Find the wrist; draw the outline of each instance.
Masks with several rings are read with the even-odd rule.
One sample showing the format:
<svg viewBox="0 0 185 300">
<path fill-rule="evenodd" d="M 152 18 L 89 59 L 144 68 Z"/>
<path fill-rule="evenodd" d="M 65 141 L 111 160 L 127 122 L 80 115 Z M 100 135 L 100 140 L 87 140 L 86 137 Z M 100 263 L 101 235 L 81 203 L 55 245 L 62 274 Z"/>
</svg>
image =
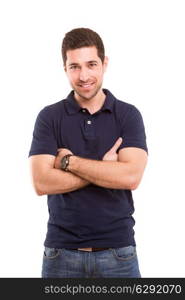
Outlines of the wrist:
<svg viewBox="0 0 185 300">
<path fill-rule="evenodd" d="M 68 154 L 64 156 L 63 156 L 60 162 L 60 169 L 67 172 L 68 171 L 69 171 L 68 167 L 69 165 L 70 157 L 74 155 L 72 154 Z"/>
<path fill-rule="evenodd" d="M 74 156 L 70 156 L 69 164 L 68 165 L 68 169 L 67 167 L 68 171 L 72 172 L 76 170 L 77 162 L 79 158 L 78 156 L 72 155 Z"/>
</svg>

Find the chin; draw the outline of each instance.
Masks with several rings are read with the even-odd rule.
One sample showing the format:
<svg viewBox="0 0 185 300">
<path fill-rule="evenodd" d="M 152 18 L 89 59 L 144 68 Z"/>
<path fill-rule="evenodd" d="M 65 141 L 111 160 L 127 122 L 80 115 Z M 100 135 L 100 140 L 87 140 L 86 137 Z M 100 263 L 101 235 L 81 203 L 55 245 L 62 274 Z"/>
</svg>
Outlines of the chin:
<svg viewBox="0 0 185 300">
<path fill-rule="evenodd" d="M 84 94 L 78 93 L 79 97 L 80 97 L 86 100 L 90 100 L 95 97 L 96 94 L 92 94 L 88 95 L 89 94 Z"/>
<path fill-rule="evenodd" d="M 96 96 L 99 91 L 101 87 L 99 87 L 99 88 L 93 91 L 88 92 L 87 90 L 87 92 L 83 92 L 83 93 L 80 91 L 76 89 L 75 88 L 75 92 L 79 95 L 78 96 L 86 100 L 90 100 Z"/>
</svg>

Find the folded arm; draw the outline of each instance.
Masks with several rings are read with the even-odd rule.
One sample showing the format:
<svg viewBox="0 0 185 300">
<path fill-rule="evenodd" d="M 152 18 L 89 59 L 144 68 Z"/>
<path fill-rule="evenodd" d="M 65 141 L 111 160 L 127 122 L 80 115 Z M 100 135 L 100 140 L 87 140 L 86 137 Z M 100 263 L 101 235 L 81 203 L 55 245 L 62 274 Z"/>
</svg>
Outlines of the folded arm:
<svg viewBox="0 0 185 300">
<path fill-rule="evenodd" d="M 58 149 L 58 153 L 57 157 L 50 155 L 43 154 L 41 155 L 34 155 L 30 157 L 30 166 L 33 184 L 35 190 L 38 195 L 53 194 L 58 194 L 65 193 L 77 190 L 82 188 L 86 186 L 91 183 L 89 181 L 74 174 L 70 172 L 61 171 L 60 166 L 62 157 L 68 154 L 72 154 L 71 150 L 64 148 Z M 103 160 L 117 161 L 118 157 L 117 150 L 122 142 L 122 138 L 119 138 L 115 143 L 111 149 L 104 155 Z"/>
<path fill-rule="evenodd" d="M 143 149 L 137 148 L 129 147 L 131 148 L 120 149 L 118 156 L 118 161 L 101 161 L 86 159 L 76 156 L 70 156 L 70 163 L 68 167 L 69 171 L 74 174 L 79 176 L 84 179 L 102 187 L 116 189 L 128 189 L 133 190 L 137 188 L 141 180 L 147 161 L 147 153 Z"/>
<path fill-rule="evenodd" d="M 62 171 L 60 168 L 60 162 L 62 157 L 71 152 L 70 150 L 64 148 L 60 150 L 57 156 L 43 154 L 41 155 L 34 155 L 30 157 L 30 161 L 33 184 L 38 195 L 67 193 L 84 187 L 92 183 L 106 188 L 119 189 L 128 189 L 133 190 L 137 188 L 141 180 L 147 161 L 147 152 L 139 148 L 134 148 L 130 147 L 121 149 L 117 155 L 117 150 L 122 142 L 120 137 L 113 146 L 104 156 L 101 161 L 82 158 L 74 155 L 70 157 L 70 162 L 68 168 L 69 172 Z"/>
<path fill-rule="evenodd" d="M 74 174 L 67 172 L 54 168 L 55 161 L 56 157 L 52 155 L 47 155 L 43 154 L 41 155 L 34 155 L 30 157 L 30 163 L 32 179 L 35 190 L 38 195 L 67 193 L 84 187 L 90 183 L 84 179 L 79 177 Z"/>
</svg>

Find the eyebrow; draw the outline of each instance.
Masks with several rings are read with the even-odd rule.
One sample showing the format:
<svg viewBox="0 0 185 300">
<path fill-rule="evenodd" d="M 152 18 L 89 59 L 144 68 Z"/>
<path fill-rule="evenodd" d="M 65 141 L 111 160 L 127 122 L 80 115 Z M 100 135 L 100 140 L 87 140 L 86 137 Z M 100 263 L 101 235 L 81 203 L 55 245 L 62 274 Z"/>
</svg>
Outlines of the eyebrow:
<svg viewBox="0 0 185 300">
<path fill-rule="evenodd" d="M 98 61 L 94 60 L 90 60 L 92 61 L 88 61 L 88 63 L 98 63 Z"/>
<path fill-rule="evenodd" d="M 90 61 L 85 62 L 88 63 L 97 63 L 98 65 L 98 61 L 94 60 L 90 60 Z M 78 66 L 80 64 L 76 63 L 71 63 L 67 66 Z"/>
</svg>

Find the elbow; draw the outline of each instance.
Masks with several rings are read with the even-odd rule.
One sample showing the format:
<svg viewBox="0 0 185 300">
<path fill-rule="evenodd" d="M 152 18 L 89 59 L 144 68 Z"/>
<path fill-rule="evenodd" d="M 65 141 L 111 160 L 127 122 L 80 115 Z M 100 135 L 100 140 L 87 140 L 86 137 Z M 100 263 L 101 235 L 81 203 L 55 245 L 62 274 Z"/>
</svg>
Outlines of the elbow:
<svg viewBox="0 0 185 300">
<path fill-rule="evenodd" d="M 136 190 L 138 187 L 140 183 L 140 179 L 135 176 L 131 176 L 128 181 L 128 189 L 131 190 Z"/>
<path fill-rule="evenodd" d="M 131 184 L 130 189 L 131 190 L 136 190 L 138 188 L 139 184 L 138 182 L 135 182 Z"/>
<path fill-rule="evenodd" d="M 46 195 L 47 194 L 45 190 L 44 190 L 42 185 L 38 182 L 34 182 L 33 184 L 34 188 L 35 191 L 38 196 Z"/>
<path fill-rule="evenodd" d="M 39 196 L 45 195 L 47 194 L 42 191 L 43 190 L 35 189 L 35 190 L 36 194 Z"/>
</svg>

